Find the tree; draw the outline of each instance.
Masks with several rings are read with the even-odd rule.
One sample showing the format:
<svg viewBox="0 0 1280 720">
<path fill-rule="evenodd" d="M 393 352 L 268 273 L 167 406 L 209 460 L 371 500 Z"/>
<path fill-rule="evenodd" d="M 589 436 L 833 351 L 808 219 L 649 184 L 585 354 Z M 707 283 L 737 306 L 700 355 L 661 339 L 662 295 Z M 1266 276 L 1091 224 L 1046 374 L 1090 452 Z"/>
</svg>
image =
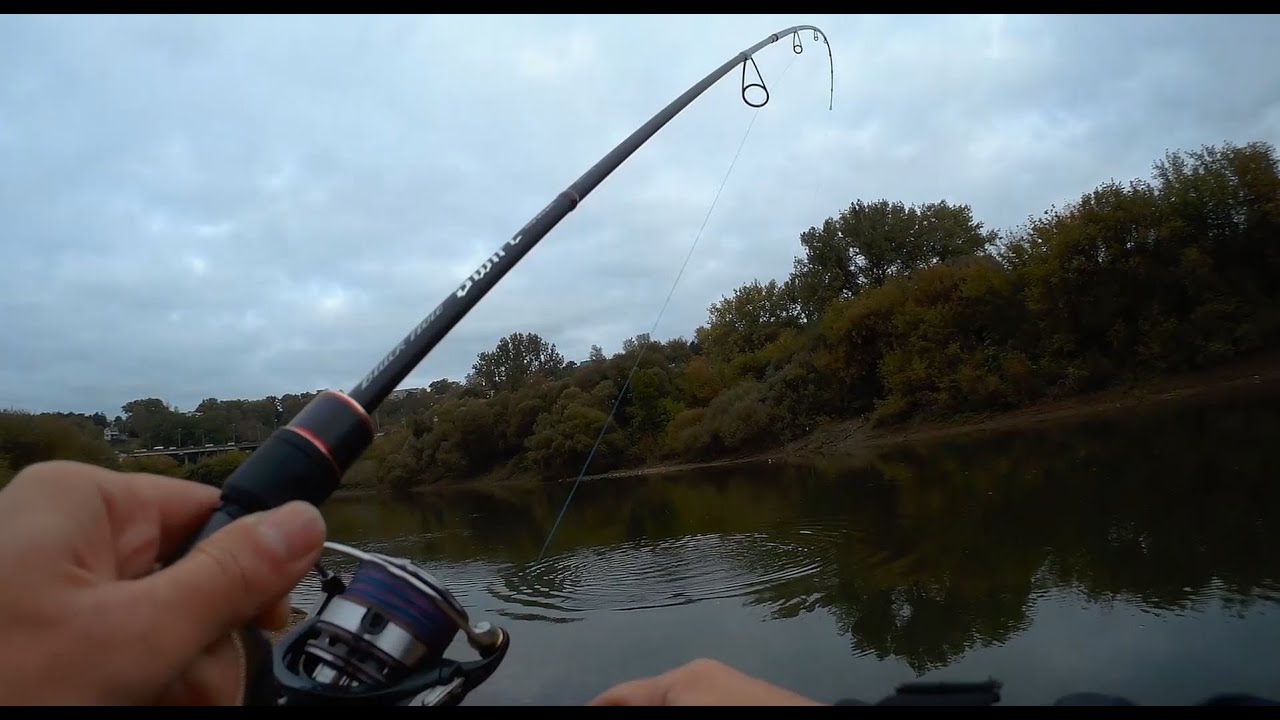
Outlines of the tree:
<svg viewBox="0 0 1280 720">
<path fill-rule="evenodd" d="M 952 205 L 944 201 L 909 207 L 900 202 L 881 200 L 870 203 L 857 200 L 835 218 L 828 218 L 821 228 L 812 227 L 800 235 L 806 256 L 795 259 L 789 287 L 805 320 L 815 320 L 833 301 L 851 298 L 867 289 L 880 286 L 891 277 L 904 275 L 918 269 L 956 257 L 976 253 L 993 244 L 997 238 L 995 231 L 984 231 L 982 223 L 975 221 L 968 205 Z"/>
<path fill-rule="evenodd" d="M 648 348 L 652 341 L 649 333 L 643 333 L 624 340 L 622 344 L 622 350 L 624 354 Z"/>
<path fill-rule="evenodd" d="M 593 344 L 590 350 L 589 360 L 592 362 L 603 362 L 606 358 L 600 345 Z"/>
<path fill-rule="evenodd" d="M 798 326 L 799 319 L 785 289 L 772 279 L 764 285 L 757 280 L 733 290 L 733 294 L 710 306 L 708 324 L 697 331 L 697 337 L 706 355 L 716 361 L 726 364 L 738 356 L 758 352 L 775 340 L 783 329 Z"/>
<path fill-rule="evenodd" d="M 684 367 L 684 371 L 680 377 L 679 385 L 690 404 L 696 407 L 705 407 L 724 389 L 721 381 L 715 370 L 704 356 L 696 356 Z"/>
<path fill-rule="evenodd" d="M 675 412 L 667 400 L 671 394 L 671 384 L 667 375 L 659 369 L 651 367 L 640 371 L 635 374 L 629 386 L 630 402 L 627 408 L 627 421 L 634 438 L 664 431 Z"/>
<path fill-rule="evenodd" d="M 491 399 L 475 398 L 460 398 L 443 401 L 428 413 L 421 413 L 422 424 L 415 422 L 414 432 L 418 437 L 413 446 L 421 452 L 417 472 L 428 480 L 473 477 L 489 470 L 506 456 L 506 442 L 508 422 L 507 407 L 511 397 L 503 393 Z"/>
<path fill-rule="evenodd" d="M 35 414 L 5 411 L 0 413 L 0 458 L 10 473 L 16 473 L 28 465 L 49 460 L 73 460 L 106 467 L 115 467 L 115 453 L 103 439 L 101 432 L 91 424 L 56 414 Z"/>
<path fill-rule="evenodd" d="M 525 458 L 526 464 L 543 472 L 567 475 L 578 471 L 586 460 L 602 429 L 608 425 L 589 469 L 599 473 L 615 468 L 624 455 L 627 441 L 616 421 L 609 419 L 607 413 L 593 406 L 587 394 L 573 387 L 561 394 L 550 411 L 540 416 L 534 428 L 534 432 L 525 443 L 527 450 Z"/>
<path fill-rule="evenodd" d="M 221 487 L 224 482 L 249 456 L 247 452 L 231 451 L 212 455 L 201 459 L 198 463 L 184 467 L 184 474 L 188 479 L 205 484 Z"/>
<path fill-rule="evenodd" d="M 492 351 L 483 351 L 478 356 L 471 373 L 467 378 L 468 383 L 490 392 L 516 389 L 533 374 L 552 375 L 563 367 L 564 359 L 555 346 L 534 333 L 515 332 L 499 341 Z"/>
<path fill-rule="evenodd" d="M 129 401 L 121 408 L 125 415 L 125 430 L 128 435 L 139 438 L 152 445 L 173 444 L 177 439 L 181 415 L 175 412 L 162 400 L 154 398 Z"/>
<path fill-rule="evenodd" d="M 692 343 L 681 336 L 670 339 L 663 344 L 663 351 L 669 363 L 680 365 L 688 362 L 695 353 L 692 348 Z"/>
<path fill-rule="evenodd" d="M 299 412 L 315 397 L 316 393 L 312 392 L 307 392 L 299 394 L 288 393 L 279 398 L 280 414 L 280 424 L 283 425 L 291 421 L 294 416 Z"/>
<path fill-rule="evenodd" d="M 462 383 L 445 378 L 443 378 L 432 382 L 428 385 L 428 389 L 432 395 L 438 396 L 442 396 L 447 394 L 462 387 Z"/>
<path fill-rule="evenodd" d="M 127 472 L 145 473 L 159 475 L 167 475 L 173 477 L 183 477 L 183 467 L 171 457 L 163 455 L 125 458 L 121 463 L 121 469 Z"/>
</svg>

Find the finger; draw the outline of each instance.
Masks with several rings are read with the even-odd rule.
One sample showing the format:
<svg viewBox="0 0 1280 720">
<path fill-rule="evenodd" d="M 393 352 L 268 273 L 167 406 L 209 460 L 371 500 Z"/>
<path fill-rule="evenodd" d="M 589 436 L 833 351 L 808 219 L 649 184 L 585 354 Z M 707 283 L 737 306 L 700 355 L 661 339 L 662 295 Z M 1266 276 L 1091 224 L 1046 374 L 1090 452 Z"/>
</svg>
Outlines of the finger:
<svg viewBox="0 0 1280 720">
<path fill-rule="evenodd" d="M 116 544 L 120 577 L 134 578 L 150 572 L 157 562 L 165 562 L 199 530 L 216 506 L 220 493 L 213 487 L 182 479 L 146 474 L 109 474 L 97 476 L 111 484 L 100 487 Z"/>
<path fill-rule="evenodd" d="M 160 476 L 118 472 L 89 464 L 69 461 L 48 461 L 28 466 L 15 481 L 17 491 L 39 495 L 59 505 L 60 512 L 48 517 L 46 522 L 56 523 L 65 532 L 84 533 L 86 528 L 102 525 L 107 529 L 113 542 L 92 549 L 103 554 L 103 561 L 114 555 L 122 577 L 135 577 L 151 569 L 158 556 L 165 556 L 186 538 L 195 533 L 217 504 L 219 491 L 215 488 L 190 481 Z"/>
<path fill-rule="evenodd" d="M 187 666 L 179 677 L 165 687 L 155 704 L 169 706 L 237 705 L 241 703 L 243 696 L 244 679 L 242 671 L 241 648 L 231 634 L 217 641 Z"/>
<path fill-rule="evenodd" d="M 188 480 L 140 473 L 126 473 L 121 475 L 133 499 L 142 503 L 158 522 L 158 543 L 155 554 L 157 560 L 163 561 L 168 559 L 202 527 L 217 506 L 221 492 L 215 487 Z"/>
<path fill-rule="evenodd" d="M 589 706 L 659 706 L 664 705 L 667 692 L 667 684 L 662 675 L 658 677 L 629 681 L 616 685 L 590 701 Z"/>
<path fill-rule="evenodd" d="M 286 595 L 269 604 L 265 610 L 259 613 L 253 622 L 260 628 L 267 630 L 280 630 L 287 624 L 291 613 L 290 597 Z"/>
<path fill-rule="evenodd" d="M 107 492 L 129 494 L 128 499 L 155 509 L 169 523 L 198 523 L 201 515 L 207 515 L 216 505 L 220 492 L 217 488 L 185 479 L 141 473 L 119 472 L 98 466 L 72 461 L 54 460 L 34 464 L 24 469 L 23 476 L 33 476 L 28 481 L 31 485 L 42 486 L 53 485 L 62 488 L 89 483 Z"/>
<path fill-rule="evenodd" d="M 270 511 L 253 514 L 233 522 L 200 543 L 174 564 L 133 583 L 130 594 L 152 613 L 160 627 L 154 629 L 155 647 L 151 653 L 156 663 L 182 663 L 216 640 L 250 622 L 272 603 L 288 593 L 307 573 L 321 554 L 325 533 L 324 521 L 315 506 L 297 500 Z"/>
</svg>

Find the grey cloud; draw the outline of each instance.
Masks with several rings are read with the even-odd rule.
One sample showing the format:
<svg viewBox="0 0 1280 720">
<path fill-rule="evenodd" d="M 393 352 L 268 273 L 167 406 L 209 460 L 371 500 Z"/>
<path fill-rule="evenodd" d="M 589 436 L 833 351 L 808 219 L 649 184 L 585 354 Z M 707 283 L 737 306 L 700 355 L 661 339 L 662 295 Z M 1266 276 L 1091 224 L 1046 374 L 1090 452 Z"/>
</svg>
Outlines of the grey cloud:
<svg viewBox="0 0 1280 720">
<path fill-rule="evenodd" d="M 350 385 L 485 257 L 574 178 L 692 82 L 768 32 L 805 21 L 822 26 L 834 44 L 835 108 L 828 113 L 826 52 L 807 35 L 797 57 L 785 38 L 756 58 L 773 97 L 758 118 L 657 334 L 690 336 L 712 302 L 744 281 L 786 277 L 802 231 L 859 197 L 967 202 L 987 225 L 1005 230 L 1106 180 L 1144 176 L 1164 150 L 1255 139 L 1275 142 L 1280 131 L 1280 23 L 1269 17 L 893 17 L 130 17 L 10 17 L 0 22 L 0 323 L 0 406 L 111 412 L 134 397 L 157 396 L 187 408 L 206 396 L 251 397 Z M 754 113 L 740 101 L 736 69 L 652 139 L 573 213 L 453 331 L 405 385 L 464 375 L 477 352 L 516 329 L 543 333 L 574 359 L 595 343 L 615 351 L 625 337 L 649 330 Z"/>
</svg>

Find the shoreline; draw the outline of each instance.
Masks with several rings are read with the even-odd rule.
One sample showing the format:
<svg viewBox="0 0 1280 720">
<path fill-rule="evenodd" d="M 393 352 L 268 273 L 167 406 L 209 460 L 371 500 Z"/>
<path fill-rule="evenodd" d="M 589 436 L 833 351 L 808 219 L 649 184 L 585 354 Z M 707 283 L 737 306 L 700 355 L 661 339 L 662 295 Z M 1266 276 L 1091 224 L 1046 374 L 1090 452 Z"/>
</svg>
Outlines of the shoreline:
<svg viewBox="0 0 1280 720">
<path fill-rule="evenodd" d="M 947 420 L 916 421 L 874 428 L 866 418 L 829 422 L 803 437 L 764 452 L 705 461 L 654 464 L 583 476 L 584 481 L 619 479 L 804 456 L 852 455 L 867 450 L 974 434 L 1013 431 L 1049 425 L 1071 423 L 1118 412 L 1245 392 L 1255 392 L 1264 387 L 1280 386 L 1280 352 L 1269 352 L 1212 368 L 1166 376 L 1059 399 L 1042 401 L 1021 408 Z M 410 491 L 416 494 L 478 486 L 515 485 L 574 482 L 574 476 L 548 480 L 521 473 L 513 474 L 500 469 L 478 478 L 416 487 Z M 385 491 L 374 488 L 342 488 L 333 494 L 335 498 L 355 498 L 386 495 Z"/>
<path fill-rule="evenodd" d="M 815 455 L 828 454 L 847 454 L 865 449 L 929 441 L 972 434 L 1012 431 L 1082 421 L 1115 413 L 1214 398 L 1225 398 L 1240 393 L 1252 393 L 1268 387 L 1280 387 L 1280 354 L 1274 352 L 1210 369 L 1176 374 L 1059 399 L 1044 401 L 1016 409 L 942 421 L 924 421 L 874 428 L 864 421 L 852 420 L 829 424 L 779 450 L 759 457 L 777 457 L 795 453 Z"/>
</svg>

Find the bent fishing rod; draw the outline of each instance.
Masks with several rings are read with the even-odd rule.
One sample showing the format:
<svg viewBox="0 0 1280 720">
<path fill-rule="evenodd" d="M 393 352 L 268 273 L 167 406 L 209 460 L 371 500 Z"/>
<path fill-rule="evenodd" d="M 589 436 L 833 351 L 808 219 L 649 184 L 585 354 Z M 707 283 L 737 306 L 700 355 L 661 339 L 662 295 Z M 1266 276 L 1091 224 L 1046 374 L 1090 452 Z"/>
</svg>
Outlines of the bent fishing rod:
<svg viewBox="0 0 1280 720">
<path fill-rule="evenodd" d="M 350 584 L 318 565 L 322 596 L 306 619 L 273 647 L 259 630 L 245 627 L 238 636 L 246 659 L 245 704 L 382 704 L 455 705 L 492 674 L 507 652 L 509 634 L 487 623 L 472 624 L 464 608 L 440 582 L 411 561 L 328 542 L 326 548 L 349 556 L 358 563 Z M 754 59 L 754 53 L 790 35 L 794 54 L 802 54 L 802 31 L 827 46 L 831 76 L 831 105 L 834 93 L 834 63 L 825 33 L 813 25 L 797 25 L 770 35 L 726 61 L 663 108 L 558 195 L 502 245 L 404 337 L 347 393 L 329 389 L 319 394 L 286 425 L 276 430 L 223 484 L 219 506 L 181 554 L 236 519 L 301 499 L 319 506 L 338 488 L 342 477 L 374 441 L 370 415 L 446 335 L 529 252 L 619 166 L 677 114 L 738 65 L 742 66 L 742 98 L 750 107 L 761 108 L 770 98 Z M 460 631 L 480 659 L 462 663 L 442 656 Z M 747 83 L 747 63 L 755 70 L 757 82 Z M 757 103 L 747 97 L 752 89 L 764 92 Z"/>
</svg>

